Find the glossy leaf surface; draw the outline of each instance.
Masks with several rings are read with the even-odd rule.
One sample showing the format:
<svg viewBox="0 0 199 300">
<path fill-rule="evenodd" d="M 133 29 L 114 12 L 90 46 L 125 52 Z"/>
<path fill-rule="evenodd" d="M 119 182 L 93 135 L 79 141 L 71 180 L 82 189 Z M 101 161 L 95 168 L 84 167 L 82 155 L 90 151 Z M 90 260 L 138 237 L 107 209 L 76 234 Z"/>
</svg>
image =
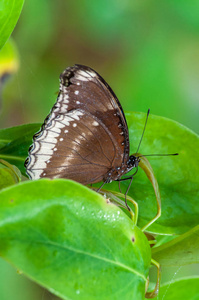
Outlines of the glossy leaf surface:
<svg viewBox="0 0 199 300">
<path fill-rule="evenodd" d="M 3 190 L 0 194 L 1 203 L 0 210 L 0 255 L 11 263 L 35 281 L 48 288 L 54 293 L 65 299 L 144 299 L 146 281 L 150 264 L 150 248 L 146 237 L 118 207 L 108 201 L 100 195 L 77 183 L 61 179 L 52 181 L 46 179 L 37 181 L 25 182 Z"/>
</svg>

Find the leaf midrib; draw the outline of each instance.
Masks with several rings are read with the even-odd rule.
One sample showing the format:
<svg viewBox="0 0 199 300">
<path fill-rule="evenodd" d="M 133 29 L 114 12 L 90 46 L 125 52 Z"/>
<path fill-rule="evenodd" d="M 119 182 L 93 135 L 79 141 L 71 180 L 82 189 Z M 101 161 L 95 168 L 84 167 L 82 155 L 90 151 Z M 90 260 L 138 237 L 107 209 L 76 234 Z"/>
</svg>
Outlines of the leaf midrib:
<svg viewBox="0 0 199 300">
<path fill-rule="evenodd" d="M 31 242 L 37 244 L 44 244 L 48 246 L 52 246 L 58 248 L 58 249 L 67 250 L 80 254 L 86 255 L 96 259 L 99 260 L 112 264 L 129 271 L 130 272 L 135 274 L 140 277 L 145 281 L 146 281 L 146 277 L 142 274 L 134 269 L 129 267 L 128 266 L 117 261 L 116 261 L 99 256 L 86 251 L 80 250 L 79 249 L 68 246 L 63 246 L 54 242 L 50 241 L 35 241 L 35 240 Z M 27 243 L 27 241 L 26 240 L 18 239 L 13 238 L 12 240 L 20 242 L 24 242 Z M 28 243 L 30 242 L 29 240 Z"/>
</svg>

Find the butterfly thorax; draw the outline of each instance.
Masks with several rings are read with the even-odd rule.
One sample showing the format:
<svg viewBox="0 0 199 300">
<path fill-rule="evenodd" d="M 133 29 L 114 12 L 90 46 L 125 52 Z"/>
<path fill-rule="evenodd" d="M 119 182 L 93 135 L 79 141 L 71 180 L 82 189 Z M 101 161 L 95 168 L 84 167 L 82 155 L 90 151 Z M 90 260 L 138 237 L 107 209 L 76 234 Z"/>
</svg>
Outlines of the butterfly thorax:
<svg viewBox="0 0 199 300">
<path fill-rule="evenodd" d="M 120 167 L 116 167 L 112 169 L 105 175 L 104 180 L 107 183 L 109 183 L 113 181 L 118 180 L 124 175 L 130 171 L 134 168 L 138 166 L 140 159 L 133 155 L 131 155 L 126 163 L 121 165 Z"/>
<path fill-rule="evenodd" d="M 128 160 L 127 163 L 127 167 L 128 171 L 126 172 L 129 172 L 132 168 L 137 167 L 138 167 L 140 160 L 140 158 L 133 155 L 131 155 Z"/>
</svg>

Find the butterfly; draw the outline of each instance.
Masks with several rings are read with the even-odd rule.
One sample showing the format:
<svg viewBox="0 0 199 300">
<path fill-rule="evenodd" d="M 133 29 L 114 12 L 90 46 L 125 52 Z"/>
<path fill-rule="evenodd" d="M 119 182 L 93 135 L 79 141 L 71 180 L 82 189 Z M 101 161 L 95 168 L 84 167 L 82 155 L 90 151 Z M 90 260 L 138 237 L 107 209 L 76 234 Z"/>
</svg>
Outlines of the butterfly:
<svg viewBox="0 0 199 300">
<path fill-rule="evenodd" d="M 45 120 L 39 132 L 36 133 L 33 138 L 33 143 L 29 149 L 29 155 L 25 163 L 26 171 L 30 179 L 37 179 L 45 177 L 50 178 L 64 178 L 71 179 L 85 185 L 99 182 L 108 183 L 116 180 L 119 181 L 127 179 L 132 179 L 132 176 L 122 179 L 120 178 L 134 168 L 138 168 L 139 158 L 133 155 L 129 155 L 129 138 L 128 127 L 122 107 L 118 99 L 111 88 L 101 76 L 95 71 L 89 67 L 77 64 L 73 66 L 66 68 L 60 76 L 60 84 L 58 98 L 51 111 Z"/>
</svg>

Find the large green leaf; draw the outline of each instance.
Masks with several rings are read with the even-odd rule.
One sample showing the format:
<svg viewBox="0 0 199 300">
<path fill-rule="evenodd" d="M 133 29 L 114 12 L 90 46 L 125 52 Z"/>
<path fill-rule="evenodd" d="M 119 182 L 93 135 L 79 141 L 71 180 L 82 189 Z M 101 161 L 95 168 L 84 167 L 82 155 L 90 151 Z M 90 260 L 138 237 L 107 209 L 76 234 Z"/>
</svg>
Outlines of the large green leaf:
<svg viewBox="0 0 199 300">
<path fill-rule="evenodd" d="M 161 233 L 174 233 L 179 234 L 187 231 L 198 224 L 199 214 L 198 197 L 199 199 L 199 158 L 198 154 L 199 142 L 199 137 L 186 127 L 174 121 L 161 117 L 150 115 L 145 134 L 140 150 L 142 154 L 163 153 L 174 153 L 178 152 L 180 156 L 160 157 L 149 157 L 150 161 L 159 185 L 162 202 L 162 217 L 150 228 Z M 156 212 L 156 207 L 154 193 L 150 185 L 143 172 L 139 172 L 131 189 L 131 193 L 138 202 L 141 215 L 146 220 L 150 219 Z M 137 147 L 143 128 L 143 114 L 130 115 L 129 113 L 128 118 L 130 122 L 130 130 L 131 145 L 134 149 Z M 134 124 L 139 124 L 134 130 Z"/>
<path fill-rule="evenodd" d="M 199 225 L 194 228 L 190 230 L 190 231 L 159 247 L 156 247 L 152 249 L 153 258 L 158 261 L 161 265 L 162 266 L 180 266 L 193 263 L 199 263 Z"/>
<path fill-rule="evenodd" d="M 145 287 L 150 264 L 150 248 L 146 237 L 118 207 L 108 201 L 100 195 L 81 185 L 72 181 L 62 179 L 54 180 L 43 179 L 38 181 L 30 181 L 2 190 L 0 194 L 0 255 L 10 262 L 35 281 L 48 288 L 52 292 L 66 299 L 144 299 Z"/>
<path fill-rule="evenodd" d="M 17 22 L 21 12 L 24 2 L 24 0 L 1 0 L 0 3 L 0 49 L 1 49 L 8 39 L 12 32 Z"/>
<path fill-rule="evenodd" d="M 153 169 L 159 185 L 162 202 L 162 216 L 148 230 L 152 232 L 164 234 L 180 234 L 189 230 L 198 224 L 199 214 L 198 198 L 199 194 L 198 181 L 199 183 L 199 160 L 197 152 L 199 147 L 199 139 L 197 135 L 182 125 L 174 121 L 161 117 L 150 115 L 144 137 L 139 152 L 146 154 L 161 153 L 165 154 L 178 152 L 180 156 L 156 157 L 149 157 L 150 162 Z M 146 176 L 144 172 L 140 169 L 136 175 L 129 191 L 128 195 L 137 201 L 139 205 L 139 215 L 138 224 L 141 228 L 152 219 L 157 214 L 157 206 L 153 188 Z M 14 129 L 18 132 L 17 139 L 10 143 L 4 145 L 0 152 L 0 156 L 13 164 L 15 163 L 24 174 L 23 164 L 22 161 L 25 159 L 28 148 L 27 142 L 31 143 L 34 126 L 35 126 L 35 133 L 38 129 L 40 125 L 33 125 L 32 129 L 28 132 L 28 126 Z M 131 149 L 131 153 L 135 153 L 142 133 L 146 115 L 142 113 L 127 113 L 127 119 L 129 130 Z M 118 191 L 118 183 L 115 182 L 105 185 L 104 189 L 114 190 Z M 125 192 L 128 186 L 129 182 L 121 182 L 122 191 Z M 12 129 L 6 129 L 0 133 L 0 138 L 4 139 L 6 134 L 6 130 L 12 131 Z"/>
<path fill-rule="evenodd" d="M 172 282 L 172 281 L 165 284 L 160 288 L 160 291 L 158 295 L 155 299 L 160 300 L 179 300 L 177 299 L 185 300 L 198 300 L 199 298 L 199 288 L 198 290 L 199 277 L 194 277 L 196 278 L 185 278 Z"/>
<path fill-rule="evenodd" d="M 38 131 L 40 126 L 37 124 L 27 124 L 29 125 L 24 125 L 0 130 L 0 158 L 6 160 L 12 164 L 16 165 L 21 171 L 24 175 L 25 173 L 24 162 L 28 154 L 28 150 L 31 143 L 32 143 L 32 139 L 33 135 L 36 131 Z"/>
<path fill-rule="evenodd" d="M 148 230 L 152 232 L 171 234 L 182 234 L 198 224 L 199 216 L 199 207 L 198 203 L 199 195 L 199 159 L 198 155 L 199 143 L 199 137 L 189 129 L 174 121 L 161 117 L 150 115 L 148 121 L 146 130 L 139 152 L 146 155 L 148 154 L 159 153 L 165 154 L 178 152 L 180 156 L 156 157 L 148 157 L 158 182 L 162 201 L 162 215 Z M 139 214 L 138 225 L 142 227 L 157 214 L 157 206 L 154 191 L 144 172 L 140 168 L 130 188 L 128 195 L 138 202 L 139 206 Z M 142 113 L 127 113 L 127 122 L 128 120 L 131 149 L 131 153 L 135 153 L 142 133 L 146 115 Z M 115 182 L 105 186 L 106 189 L 118 190 L 118 184 Z M 128 182 L 122 182 L 123 188 L 122 190 L 124 193 L 128 186 Z"/>
</svg>

